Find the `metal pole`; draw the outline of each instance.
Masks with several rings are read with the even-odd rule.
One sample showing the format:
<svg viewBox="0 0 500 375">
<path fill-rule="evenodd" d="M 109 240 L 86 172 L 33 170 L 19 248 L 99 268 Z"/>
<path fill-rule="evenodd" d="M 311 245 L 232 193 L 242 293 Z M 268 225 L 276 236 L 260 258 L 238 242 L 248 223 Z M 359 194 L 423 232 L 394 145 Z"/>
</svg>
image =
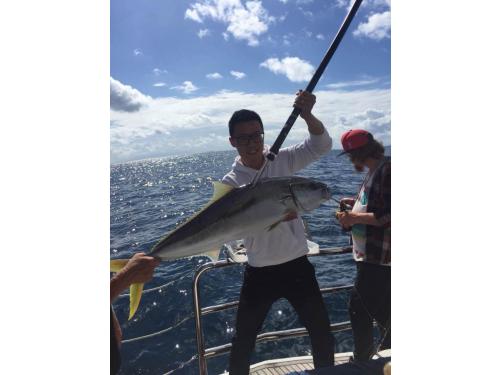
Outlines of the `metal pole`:
<svg viewBox="0 0 500 375">
<path fill-rule="evenodd" d="M 195 324 L 195 328 L 199 358 L 199 375 L 207 375 L 207 365 L 205 355 L 205 350 L 203 334 L 201 321 L 200 306 L 199 302 L 200 298 L 199 289 L 199 282 L 201 275 L 207 268 L 204 264 L 201 268 L 196 271 L 193 280 L 193 289 L 192 293 L 193 301 Z"/>
<path fill-rule="evenodd" d="M 354 4 L 345 18 L 341 26 L 329 48 L 322 60 L 320 64 L 306 88 L 305 91 L 312 93 L 317 83 L 321 77 L 341 41 L 357 11 L 361 4 L 362 0 L 355 0 Z M 268 153 L 263 165 L 252 181 L 253 186 L 260 178 L 269 161 L 273 161 L 283 143 L 301 111 L 300 109 L 294 108 L 273 145 Z"/>
<path fill-rule="evenodd" d="M 224 267 L 234 264 L 226 261 L 225 261 L 217 261 L 216 263 L 211 262 L 203 264 L 201 267 L 197 268 L 194 274 L 193 279 L 192 293 L 194 313 L 195 328 L 199 361 L 199 375 L 207 375 L 208 371 L 206 357 L 206 353 L 201 319 L 203 314 L 200 304 L 200 282 L 202 274 L 210 269 Z"/>
</svg>

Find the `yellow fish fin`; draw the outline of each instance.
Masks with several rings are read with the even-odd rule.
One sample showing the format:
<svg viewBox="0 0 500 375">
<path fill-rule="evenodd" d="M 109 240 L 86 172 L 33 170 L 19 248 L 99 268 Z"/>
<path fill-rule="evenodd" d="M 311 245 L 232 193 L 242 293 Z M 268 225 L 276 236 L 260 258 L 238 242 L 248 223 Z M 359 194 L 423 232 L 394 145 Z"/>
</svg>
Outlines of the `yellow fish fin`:
<svg viewBox="0 0 500 375">
<path fill-rule="evenodd" d="M 139 305 L 141 298 L 144 285 L 143 283 L 135 283 L 137 284 L 132 284 L 130 287 L 130 299 L 129 312 L 129 316 L 128 320 L 130 320 L 134 315 Z"/>
<path fill-rule="evenodd" d="M 129 321 L 133 317 L 139 305 L 141 298 L 144 284 L 140 283 L 130 285 L 130 292 L 129 317 Z M 111 272 L 119 272 L 126 265 L 129 260 L 127 259 L 115 259 L 110 261 Z"/>
<path fill-rule="evenodd" d="M 201 210 L 197 212 L 187 220 L 177 227 L 174 231 L 190 222 L 191 221 L 200 214 L 212 204 L 216 201 L 220 199 L 232 190 L 234 189 L 234 188 L 226 184 L 224 184 L 220 182 L 213 182 L 214 189 L 213 196 Z M 173 231 L 167 235 L 164 239 L 168 237 Z"/>
<path fill-rule="evenodd" d="M 111 272 L 118 272 L 122 269 L 123 269 L 129 260 L 127 259 L 115 259 L 110 261 L 110 268 Z"/>
<path fill-rule="evenodd" d="M 210 204 L 220 199 L 234 189 L 232 186 L 216 181 L 214 181 L 213 184 L 214 190 L 213 195 L 209 203 Z"/>
<path fill-rule="evenodd" d="M 199 254 L 208 257 L 213 261 L 215 262 L 218 260 L 220 251 L 220 246 L 219 248 L 213 249 L 208 251 L 201 254 Z"/>
</svg>

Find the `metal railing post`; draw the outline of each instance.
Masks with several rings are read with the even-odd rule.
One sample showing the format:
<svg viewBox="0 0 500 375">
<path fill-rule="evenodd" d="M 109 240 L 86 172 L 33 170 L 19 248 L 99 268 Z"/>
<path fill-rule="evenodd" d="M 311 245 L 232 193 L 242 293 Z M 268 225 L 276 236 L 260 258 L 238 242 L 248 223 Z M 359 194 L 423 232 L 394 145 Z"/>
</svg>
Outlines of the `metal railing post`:
<svg viewBox="0 0 500 375">
<path fill-rule="evenodd" d="M 207 365 L 205 357 L 205 351 L 203 333 L 201 322 L 201 311 L 199 303 L 200 296 L 199 293 L 199 283 L 200 277 L 204 270 L 205 264 L 201 268 L 196 271 L 194 275 L 192 297 L 193 295 L 194 318 L 195 322 L 195 326 L 197 345 L 199 357 L 199 371 L 200 375 L 207 375 Z"/>
</svg>

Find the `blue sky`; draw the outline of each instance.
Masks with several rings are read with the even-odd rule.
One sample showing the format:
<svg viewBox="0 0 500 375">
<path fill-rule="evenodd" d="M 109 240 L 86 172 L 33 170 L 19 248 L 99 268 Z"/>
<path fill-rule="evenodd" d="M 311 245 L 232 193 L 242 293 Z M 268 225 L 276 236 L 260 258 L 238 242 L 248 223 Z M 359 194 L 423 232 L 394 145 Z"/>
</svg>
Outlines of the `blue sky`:
<svg viewBox="0 0 500 375">
<path fill-rule="evenodd" d="M 243 108 L 255 109 L 263 118 L 268 144 L 273 142 L 291 110 L 295 91 L 305 87 L 330 44 L 350 6 L 350 0 L 292 0 L 242 1 L 236 0 L 162 1 L 112 0 L 110 25 L 111 155 L 111 163 L 155 157 L 230 149 L 227 132 L 227 122 L 233 111 Z M 338 138 L 343 131 L 356 127 L 368 129 L 386 144 L 390 144 L 390 0 L 365 0 L 346 35 L 315 90 L 318 100 L 313 112 L 321 119 L 334 139 L 334 148 L 340 148 Z M 300 141 L 308 133 L 304 122 L 299 118 L 284 145 Z"/>
</svg>

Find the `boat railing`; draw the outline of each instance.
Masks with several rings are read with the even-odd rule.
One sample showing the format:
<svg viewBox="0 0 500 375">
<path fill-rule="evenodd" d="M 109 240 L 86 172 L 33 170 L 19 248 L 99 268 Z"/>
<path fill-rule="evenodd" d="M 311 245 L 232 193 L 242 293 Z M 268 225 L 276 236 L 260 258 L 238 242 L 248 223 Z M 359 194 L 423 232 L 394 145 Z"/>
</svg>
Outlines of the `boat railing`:
<svg viewBox="0 0 500 375">
<path fill-rule="evenodd" d="M 229 343 L 218 346 L 207 348 L 205 346 L 202 323 L 202 317 L 208 314 L 238 307 L 238 301 L 234 301 L 216 305 L 204 307 L 200 307 L 200 280 L 202 275 L 206 272 L 210 270 L 232 266 L 243 263 L 235 262 L 229 256 L 227 259 L 204 264 L 197 269 L 193 277 L 193 300 L 195 325 L 199 364 L 199 371 L 200 375 L 208 375 L 207 360 L 226 353 L 229 353 L 231 349 L 231 343 Z M 257 335 L 256 344 L 263 342 L 304 336 L 309 335 L 305 327 L 268 332 Z M 347 246 L 343 247 L 332 247 L 321 249 L 316 253 L 307 255 L 310 257 L 314 256 L 337 255 L 352 253 L 352 246 Z M 321 294 L 334 293 L 352 289 L 352 285 L 334 286 L 320 288 Z M 350 320 L 329 325 L 332 333 L 349 330 L 351 327 Z"/>
</svg>

